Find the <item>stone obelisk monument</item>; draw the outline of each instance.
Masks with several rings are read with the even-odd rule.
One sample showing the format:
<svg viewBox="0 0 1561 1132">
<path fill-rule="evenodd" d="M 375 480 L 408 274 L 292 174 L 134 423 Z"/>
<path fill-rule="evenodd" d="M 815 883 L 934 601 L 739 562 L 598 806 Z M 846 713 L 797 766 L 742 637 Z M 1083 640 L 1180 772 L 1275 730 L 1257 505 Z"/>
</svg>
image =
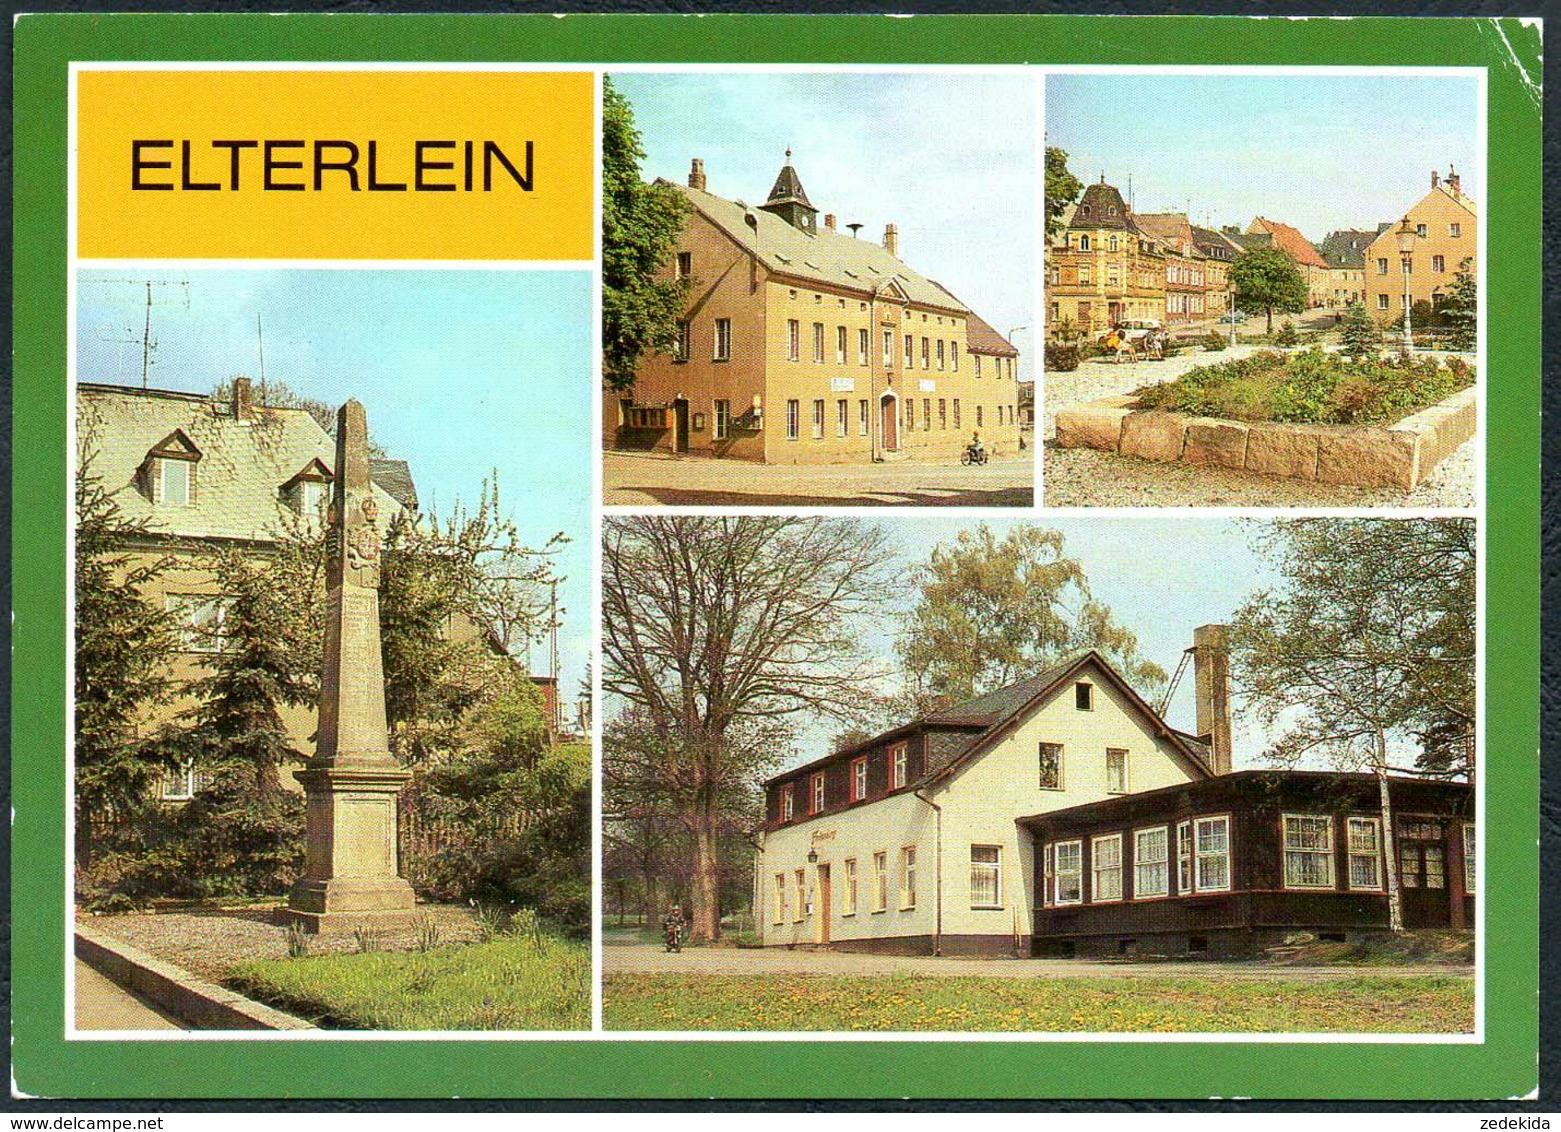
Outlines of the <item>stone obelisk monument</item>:
<svg viewBox="0 0 1561 1132">
<path fill-rule="evenodd" d="M 349 400 L 338 413 L 336 464 L 327 535 L 327 618 L 315 757 L 295 775 L 307 794 L 305 870 L 291 890 L 287 918 L 314 933 L 347 930 L 366 924 L 409 919 L 416 902 L 412 888 L 398 873 L 397 795 L 410 776 L 399 767 L 388 748 L 379 617 L 381 524 L 371 485 L 365 410 L 356 400 Z"/>
</svg>

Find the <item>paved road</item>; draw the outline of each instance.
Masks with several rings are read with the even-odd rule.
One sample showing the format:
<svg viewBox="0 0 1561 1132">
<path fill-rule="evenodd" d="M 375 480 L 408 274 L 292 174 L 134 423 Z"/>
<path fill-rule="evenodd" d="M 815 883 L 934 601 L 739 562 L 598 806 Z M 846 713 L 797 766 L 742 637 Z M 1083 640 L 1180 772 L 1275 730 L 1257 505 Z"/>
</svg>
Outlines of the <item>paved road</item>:
<svg viewBox="0 0 1561 1132">
<path fill-rule="evenodd" d="M 608 505 L 809 506 L 969 506 L 1030 507 L 1034 499 L 1035 465 L 1033 448 L 1014 458 L 995 459 L 984 467 L 969 468 L 953 463 L 931 464 L 908 460 L 875 464 L 767 466 L 738 461 L 696 457 L 675 458 L 653 453 L 608 452 L 604 454 L 604 500 Z"/>
<path fill-rule="evenodd" d="M 603 974 L 754 975 L 820 974 L 837 976 L 907 974 L 922 976 L 978 976 L 1003 978 L 1192 977 L 1317 981 L 1357 977 L 1473 976 L 1471 967 L 1428 965 L 1368 967 L 1286 967 L 1247 962 L 1160 962 L 1126 963 L 1057 959 L 992 960 L 871 955 L 830 951 L 791 951 L 783 949 L 692 948 L 678 954 L 667 954 L 660 946 L 604 933 Z"/>
<path fill-rule="evenodd" d="M 113 982 L 94 968 L 79 959 L 75 961 L 75 1025 L 77 1030 L 181 1030 L 189 1028 L 186 1024 Z"/>
</svg>

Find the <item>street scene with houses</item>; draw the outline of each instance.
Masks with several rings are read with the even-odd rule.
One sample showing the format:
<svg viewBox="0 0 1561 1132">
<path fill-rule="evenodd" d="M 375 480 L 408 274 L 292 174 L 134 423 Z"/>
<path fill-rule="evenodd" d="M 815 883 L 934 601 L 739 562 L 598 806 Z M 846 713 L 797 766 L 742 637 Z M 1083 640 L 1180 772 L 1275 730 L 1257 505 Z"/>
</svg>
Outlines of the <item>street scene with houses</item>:
<svg viewBox="0 0 1561 1132">
<path fill-rule="evenodd" d="M 570 608 L 589 608 L 589 511 L 579 491 L 515 506 L 535 482 L 588 484 L 590 458 L 557 422 L 588 428 L 589 278 L 584 273 L 233 272 L 83 273 L 75 401 L 75 1024 L 78 1029 L 578 1029 L 590 1025 L 590 729 L 586 630 Z M 530 428 L 508 410 L 527 371 L 570 341 L 578 397 L 556 399 L 546 428 Z"/>
<path fill-rule="evenodd" d="M 1047 505 L 1468 506 L 1473 504 L 1477 420 L 1478 225 L 1475 85 L 1458 78 L 1067 75 L 1047 81 L 1044 478 Z M 1233 139 L 1212 135 L 1182 111 L 1190 103 L 1244 127 Z M 1382 105 L 1404 107 L 1403 130 L 1382 130 Z"/>
<path fill-rule="evenodd" d="M 1028 506 L 1033 500 L 1033 318 L 1033 83 L 1030 79 L 920 75 L 630 75 L 607 78 L 605 120 L 603 447 L 607 504 L 804 504 Z M 960 162 L 946 162 L 946 144 L 958 131 Z"/>
<path fill-rule="evenodd" d="M 608 1029 L 1462 1033 L 1473 1028 L 1473 955 L 1480 872 L 1475 807 L 1475 536 L 1473 519 L 1293 518 L 1238 523 L 1190 517 L 921 522 L 766 516 L 633 515 L 607 519 L 603 547 L 603 1010 Z M 1143 571 L 1145 547 L 1184 547 Z"/>
</svg>

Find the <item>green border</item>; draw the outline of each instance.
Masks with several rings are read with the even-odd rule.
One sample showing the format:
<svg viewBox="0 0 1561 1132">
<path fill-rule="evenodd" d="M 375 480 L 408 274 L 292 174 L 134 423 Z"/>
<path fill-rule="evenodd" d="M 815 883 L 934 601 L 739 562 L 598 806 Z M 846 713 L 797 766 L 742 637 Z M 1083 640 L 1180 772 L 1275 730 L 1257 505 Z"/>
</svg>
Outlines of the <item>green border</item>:
<svg viewBox="0 0 1561 1132">
<path fill-rule="evenodd" d="M 1537 1084 L 1539 538 L 1541 212 L 1539 34 L 1519 21 L 1435 19 L 1267 20 L 1174 17 L 593 16 L 132 15 L 24 15 L 15 26 L 15 295 L 14 508 L 13 793 L 13 1079 L 25 1095 L 67 1097 L 994 1097 L 1505 1098 L 1529 1094 Z M 1484 1044 L 784 1042 L 417 1042 L 64 1042 L 62 1015 L 65 659 L 66 171 L 68 60 L 445 61 L 1300 64 L 1488 67 L 1489 99 L 1488 228 L 1488 561 L 1501 564 L 1487 588 L 1487 624 L 1499 630 L 1500 647 L 1487 652 L 1487 813 L 1487 875 L 1501 880 L 1484 895 L 1487 936 Z"/>
</svg>

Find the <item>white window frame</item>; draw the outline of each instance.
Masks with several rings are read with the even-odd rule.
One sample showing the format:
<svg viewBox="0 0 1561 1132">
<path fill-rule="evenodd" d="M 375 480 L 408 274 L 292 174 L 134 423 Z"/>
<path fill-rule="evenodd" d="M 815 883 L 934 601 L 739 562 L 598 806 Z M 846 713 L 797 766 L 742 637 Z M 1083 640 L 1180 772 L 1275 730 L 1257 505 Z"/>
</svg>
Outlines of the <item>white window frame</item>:
<svg viewBox="0 0 1561 1132">
<path fill-rule="evenodd" d="M 861 756 L 852 760 L 850 764 L 851 802 L 862 801 L 866 799 L 868 791 L 868 760 L 866 756 Z"/>
<path fill-rule="evenodd" d="M 158 457 L 159 493 L 158 504 L 170 506 L 190 506 L 193 502 L 193 462 L 189 460 Z M 182 483 L 182 499 L 176 501 L 171 499 L 169 494 L 170 472 L 178 471 L 177 479 Z"/>
<path fill-rule="evenodd" d="M 885 369 L 893 368 L 894 344 L 894 331 L 886 328 L 882 333 L 883 341 L 882 364 Z"/>
<path fill-rule="evenodd" d="M 800 437 L 800 399 L 788 399 L 786 413 L 786 438 L 790 441 L 797 441 Z"/>
<path fill-rule="evenodd" d="M 691 324 L 687 319 L 677 322 L 677 332 L 673 350 L 673 360 L 677 362 L 685 362 L 689 360 L 691 352 Z"/>
<path fill-rule="evenodd" d="M 870 432 L 870 399 L 859 399 L 858 404 L 858 431 L 860 436 L 867 437 Z"/>
<path fill-rule="evenodd" d="M 837 438 L 846 438 L 849 434 L 849 399 L 839 398 L 837 402 Z"/>
<path fill-rule="evenodd" d="M 815 321 L 812 325 L 813 331 L 813 364 L 823 364 L 825 360 L 825 323 Z"/>
<path fill-rule="evenodd" d="M 1170 895 L 1170 880 L 1172 837 L 1171 827 L 1166 824 L 1133 829 L 1133 857 L 1134 871 L 1133 900 L 1161 899 Z M 1158 834 L 1162 837 L 1161 855 L 1158 860 L 1146 857 L 1141 847 L 1144 836 Z M 1143 883 L 1143 870 L 1146 865 L 1159 867 L 1162 877 L 1159 888 L 1146 890 Z"/>
<path fill-rule="evenodd" d="M 713 437 L 718 440 L 726 438 L 730 430 L 730 399 L 715 399 L 713 403 Z"/>
<path fill-rule="evenodd" d="M 1199 892 L 1231 892 L 1233 876 L 1233 860 L 1231 838 L 1231 819 L 1229 814 L 1199 816 L 1193 820 L 1194 891 Z M 1222 852 L 1204 852 L 1201 847 L 1201 832 L 1205 825 L 1222 825 L 1224 833 L 1224 848 Z M 1223 860 L 1225 877 L 1222 885 L 1205 884 L 1203 877 L 1204 861 Z"/>
<path fill-rule="evenodd" d="M 788 360 L 794 362 L 800 361 L 800 319 L 789 319 L 787 324 L 788 330 Z"/>
<path fill-rule="evenodd" d="M 1196 890 L 1195 882 L 1194 851 L 1192 824 L 1190 820 L 1176 822 L 1175 831 L 1175 846 L 1177 873 L 1177 895 L 1190 894 Z"/>
<path fill-rule="evenodd" d="M 946 354 L 946 345 L 945 340 L 937 339 L 936 353 L 937 369 L 942 372 L 945 368 Z"/>
<path fill-rule="evenodd" d="M 1461 224 L 1458 222 L 1449 222 L 1449 238 L 1461 238 Z"/>
<path fill-rule="evenodd" d="M 1124 867 L 1122 849 L 1123 838 L 1120 831 L 1091 837 L 1090 888 L 1089 903 L 1117 903 L 1123 900 L 1123 879 Z M 1100 881 L 1103 873 L 1115 873 L 1115 895 L 1100 896 L 1101 887 Z M 1101 866 L 1100 847 L 1115 845 L 1115 865 Z"/>
<path fill-rule="evenodd" d="M 816 397 L 813 401 L 812 426 L 812 438 L 817 440 L 824 438 L 825 420 L 825 400 Z"/>
<path fill-rule="evenodd" d="M 1115 748 L 1107 748 L 1105 754 L 1106 788 L 1108 793 L 1125 794 L 1130 792 L 1129 767 L 1129 753 L 1127 749 Z M 1114 782 L 1113 778 L 1113 756 L 1119 756 L 1120 774 Z"/>
<path fill-rule="evenodd" d="M 874 851 L 873 857 L 874 873 L 874 903 L 873 912 L 878 913 L 887 911 L 888 876 L 887 863 L 887 850 Z"/>
<path fill-rule="evenodd" d="M 1310 813 L 1286 812 L 1281 815 L 1283 887 L 1287 889 L 1312 890 L 1331 890 L 1336 888 L 1335 843 L 1334 821 L 1331 815 Z M 1326 880 L 1318 883 L 1297 879 L 1292 874 L 1292 853 L 1298 857 L 1322 858 L 1325 864 Z M 1308 828 L 1326 830 L 1326 844 L 1320 847 L 1306 844 L 1299 832 Z M 1292 846 L 1292 828 L 1293 822 L 1299 839 L 1296 845 Z"/>
<path fill-rule="evenodd" d="M 1350 815 L 1346 817 L 1347 879 L 1348 888 L 1353 891 L 1372 891 L 1379 892 L 1384 890 L 1385 874 L 1380 817 Z M 1354 868 L 1357 859 L 1364 859 L 1369 857 L 1372 861 L 1375 878 L 1375 884 L 1363 885 L 1356 883 Z M 1372 829 L 1375 849 L 1370 852 L 1356 849 L 1354 835 L 1356 824 L 1368 826 Z"/>
<path fill-rule="evenodd" d="M 824 809 L 825 793 L 825 776 L 823 772 L 814 772 L 809 779 L 809 814 L 815 814 L 822 813 Z"/>
<path fill-rule="evenodd" d="M 953 372 L 959 372 L 959 345 L 957 341 L 950 341 L 950 367 Z"/>
<path fill-rule="evenodd" d="M 890 789 L 899 789 L 904 787 L 908 780 L 908 743 L 901 742 L 891 746 L 889 751 L 890 771 Z"/>
<path fill-rule="evenodd" d="M 794 783 L 786 783 L 781 786 L 780 801 L 780 821 L 785 822 L 792 821 L 795 814 L 795 806 Z"/>
<path fill-rule="evenodd" d="M 165 770 L 160 796 L 162 801 L 188 801 L 194 798 L 197 784 L 195 763 L 187 761 L 177 768 Z"/>
<path fill-rule="evenodd" d="M 318 518 L 323 514 L 329 499 L 330 483 L 313 480 L 303 480 L 297 484 L 297 510 L 302 518 Z M 311 503 L 311 495 L 315 497 Z"/>
<path fill-rule="evenodd" d="M 732 354 L 731 318 L 715 318 L 714 326 L 713 361 L 730 361 Z"/>
<path fill-rule="evenodd" d="M 1477 855 L 1478 849 L 1476 823 L 1464 821 L 1461 825 L 1462 831 L 1464 887 L 1465 894 L 1472 894 L 1476 893 L 1477 873 Z"/>
<path fill-rule="evenodd" d="M 1002 846 L 998 844 L 971 844 L 970 905 L 973 909 L 999 909 L 1003 907 L 1002 866 Z M 977 899 L 977 879 L 978 869 L 983 876 L 990 875 L 993 900 L 983 901 Z M 976 856 L 978 851 L 983 853 L 990 852 L 995 856 L 992 861 L 977 861 Z"/>
<path fill-rule="evenodd" d="M 783 925 L 787 918 L 787 883 L 785 873 L 775 874 L 776 905 L 773 923 L 777 925 Z"/>
<path fill-rule="evenodd" d="M 842 366 L 847 365 L 848 349 L 848 328 L 843 325 L 837 325 L 836 346 L 836 364 Z"/>
<path fill-rule="evenodd" d="M 857 913 L 858 895 L 857 862 L 856 858 L 846 858 L 842 863 L 843 885 L 842 908 L 842 916 L 853 916 Z"/>
<path fill-rule="evenodd" d="M 1082 856 L 1083 840 L 1079 838 L 1055 842 L 1051 847 L 1053 851 L 1054 882 L 1054 905 L 1059 906 L 1083 905 L 1083 867 Z M 1076 851 L 1076 867 L 1066 871 L 1062 868 L 1060 850 L 1071 847 Z M 1063 899 L 1061 883 L 1064 876 L 1070 876 L 1076 878 L 1076 896 L 1072 899 Z"/>
<path fill-rule="evenodd" d="M 166 593 L 164 597 L 164 609 L 175 621 L 180 651 L 201 654 L 215 654 L 223 652 L 225 647 L 225 620 L 228 604 L 221 595 L 186 593 Z M 210 620 L 215 623 L 215 631 L 208 636 L 201 622 L 194 619 L 191 615 L 196 609 L 211 609 Z"/>
<path fill-rule="evenodd" d="M 916 880 L 916 846 L 902 846 L 900 857 L 900 912 L 915 910 L 917 903 Z"/>
<path fill-rule="evenodd" d="M 810 911 L 808 907 L 807 892 L 807 869 L 799 868 L 794 871 L 796 899 L 796 908 L 792 922 L 801 922 L 808 918 Z"/>
<path fill-rule="evenodd" d="M 869 366 L 870 344 L 870 332 L 868 328 L 863 327 L 858 329 L 858 366 Z"/>
</svg>

